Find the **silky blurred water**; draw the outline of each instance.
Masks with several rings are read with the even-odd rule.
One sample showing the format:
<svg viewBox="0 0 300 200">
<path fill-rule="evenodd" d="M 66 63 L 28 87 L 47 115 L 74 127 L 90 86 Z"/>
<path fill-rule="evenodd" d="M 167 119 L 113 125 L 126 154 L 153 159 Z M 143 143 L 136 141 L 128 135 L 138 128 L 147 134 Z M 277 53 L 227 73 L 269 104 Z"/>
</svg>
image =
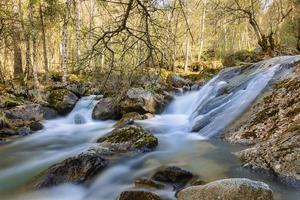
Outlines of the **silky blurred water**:
<svg viewBox="0 0 300 200">
<path fill-rule="evenodd" d="M 284 58 L 252 67 L 246 70 L 233 69 L 222 72 L 199 90 L 175 96 L 174 101 L 166 108 L 165 112 L 151 119 L 135 122 L 154 134 L 159 139 L 159 144 L 155 151 L 132 158 L 125 158 L 95 177 L 90 185 L 86 186 L 66 184 L 33 192 L 26 192 L 18 190 L 29 180 L 53 164 L 80 153 L 86 150 L 95 143 L 97 139 L 112 130 L 114 121 L 95 121 L 91 119 L 92 110 L 96 103 L 95 96 L 86 97 L 81 99 L 73 110 L 67 117 L 44 122 L 45 128 L 37 133 L 10 144 L 0 146 L 0 199 L 67 200 L 116 200 L 122 191 L 133 188 L 134 179 L 150 177 L 161 166 L 178 166 L 191 171 L 199 176 L 201 180 L 208 182 L 224 178 L 235 177 L 243 177 L 266 182 L 275 192 L 276 199 L 289 200 L 295 200 L 300 199 L 299 188 L 294 188 L 282 183 L 274 177 L 256 173 L 240 167 L 240 163 L 232 153 L 245 147 L 223 143 L 218 137 L 226 127 L 236 120 L 259 95 L 265 90 L 269 83 L 273 81 L 288 71 L 285 64 L 291 62 L 296 57 L 284 57 Z M 172 188 L 153 191 L 167 199 L 175 199 Z"/>
</svg>

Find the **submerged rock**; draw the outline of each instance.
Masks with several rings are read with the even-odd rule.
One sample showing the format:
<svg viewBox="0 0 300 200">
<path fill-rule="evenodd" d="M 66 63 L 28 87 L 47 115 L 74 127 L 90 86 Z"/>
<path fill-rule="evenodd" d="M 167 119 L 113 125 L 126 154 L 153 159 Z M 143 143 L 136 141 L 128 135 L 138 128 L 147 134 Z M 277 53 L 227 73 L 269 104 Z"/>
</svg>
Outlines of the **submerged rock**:
<svg viewBox="0 0 300 200">
<path fill-rule="evenodd" d="M 176 190 L 186 185 L 194 176 L 191 172 L 185 170 L 175 166 L 171 166 L 159 170 L 152 176 L 152 180 L 164 183 L 171 184 L 174 188 Z"/>
<path fill-rule="evenodd" d="M 150 151 L 154 149 L 158 144 L 158 141 L 156 137 L 155 137 L 151 134 L 145 131 L 143 128 L 131 125 L 122 128 L 116 129 L 105 136 L 101 138 L 96 142 L 101 143 L 102 146 L 108 147 L 114 151 L 121 152 L 136 151 L 136 150 L 144 152 Z"/>
<path fill-rule="evenodd" d="M 78 98 L 74 93 L 66 89 L 58 89 L 51 91 L 51 92 L 48 98 L 49 105 L 60 113 L 60 114 L 65 115 L 72 111 L 72 110 L 79 99 Z"/>
<path fill-rule="evenodd" d="M 109 97 L 108 98 L 104 98 L 100 100 L 99 101 L 95 107 L 92 114 L 93 119 L 98 120 L 105 120 L 114 119 L 118 119 L 120 118 L 120 114 L 119 109 L 114 99 Z"/>
<path fill-rule="evenodd" d="M 97 154 L 88 152 L 87 153 L 83 153 L 75 157 L 70 158 L 66 160 L 61 163 L 54 165 L 44 172 L 39 179 L 34 188 L 42 188 L 56 185 L 64 183 L 80 183 L 84 182 L 88 180 L 96 174 L 102 171 L 109 163 Z"/>
<path fill-rule="evenodd" d="M 187 188 L 183 190 L 178 193 L 178 200 L 215 200 L 219 199 L 226 200 L 241 200 L 239 199 L 248 200 L 270 200 L 274 199 L 272 191 L 267 184 L 261 182 L 253 181 L 249 179 L 241 179 L 238 178 L 234 179 L 227 179 L 215 181 L 205 185 L 199 186 L 192 186 Z"/>
<path fill-rule="evenodd" d="M 122 192 L 119 198 L 119 200 L 162 200 L 162 198 L 161 198 L 157 195 L 151 192 L 141 191 L 126 191 Z"/>
<path fill-rule="evenodd" d="M 161 183 L 157 181 L 151 179 L 147 179 L 141 178 L 142 179 L 137 179 L 134 181 L 135 187 L 140 188 L 140 187 L 143 188 L 151 188 L 160 189 L 164 188 L 164 184 Z"/>
</svg>

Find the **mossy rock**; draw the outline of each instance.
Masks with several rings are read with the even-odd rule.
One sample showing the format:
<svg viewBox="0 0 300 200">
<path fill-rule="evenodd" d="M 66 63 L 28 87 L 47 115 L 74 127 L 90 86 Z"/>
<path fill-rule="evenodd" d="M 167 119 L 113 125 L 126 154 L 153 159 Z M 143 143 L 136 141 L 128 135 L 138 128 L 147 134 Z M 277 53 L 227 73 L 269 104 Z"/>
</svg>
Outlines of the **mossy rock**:
<svg viewBox="0 0 300 200">
<path fill-rule="evenodd" d="M 132 126 L 127 126 L 122 128 L 116 129 L 96 142 L 101 143 L 105 146 L 107 146 L 111 147 L 117 151 L 126 151 L 124 152 L 139 150 L 145 152 L 152 150 L 158 145 L 158 139 L 150 133 L 146 132 L 143 128 L 131 125 Z"/>
<path fill-rule="evenodd" d="M 78 100 L 78 97 L 73 93 L 66 89 L 59 89 L 51 91 L 51 92 L 48 98 L 48 102 L 50 106 L 51 107 L 58 111 L 59 113 L 64 115 L 65 114 L 69 113 L 73 108 Z"/>
<path fill-rule="evenodd" d="M 136 120 L 142 120 L 142 116 L 139 113 L 135 112 L 132 112 L 124 114 L 120 120 L 113 126 L 116 127 L 122 127 L 133 123 L 135 119 Z"/>
</svg>

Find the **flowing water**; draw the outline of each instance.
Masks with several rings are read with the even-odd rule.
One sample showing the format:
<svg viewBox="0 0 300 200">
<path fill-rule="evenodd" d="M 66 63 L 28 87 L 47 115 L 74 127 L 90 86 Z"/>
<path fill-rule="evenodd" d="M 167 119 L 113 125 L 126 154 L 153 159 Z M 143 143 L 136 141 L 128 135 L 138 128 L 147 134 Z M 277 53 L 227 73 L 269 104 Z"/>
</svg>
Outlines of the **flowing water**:
<svg viewBox="0 0 300 200">
<path fill-rule="evenodd" d="M 207 182 L 230 177 L 245 177 L 266 182 L 275 192 L 276 199 L 300 200 L 299 188 L 294 188 L 280 182 L 273 177 L 255 173 L 240 167 L 240 163 L 232 153 L 244 148 L 236 145 L 229 145 L 218 138 L 224 129 L 238 118 L 267 87 L 271 83 L 283 76 L 287 76 L 291 70 L 289 65 L 300 57 L 282 57 L 245 68 L 232 68 L 223 71 L 199 90 L 176 96 L 173 102 L 166 108 L 165 112 L 151 119 L 135 122 L 155 134 L 159 141 L 159 145 L 155 151 L 133 158 L 123 160 L 103 172 L 94 179 L 90 185 L 86 186 L 66 184 L 34 192 L 22 192 L 18 189 L 23 186 L 33 177 L 53 164 L 84 151 L 93 145 L 97 139 L 112 130 L 114 121 L 93 121 L 91 117 L 92 109 L 97 102 L 94 96 L 82 98 L 71 113 L 67 117 L 54 120 L 46 121 L 44 129 L 30 136 L 9 144 L 0 146 L 0 199 L 67 200 L 115 200 L 122 191 L 133 188 L 133 181 L 138 178 L 151 176 L 159 167 L 172 165 L 181 167 L 199 175 L 201 179 Z M 163 197 L 174 199 L 174 191 L 170 187 L 168 190 L 154 191 Z"/>
</svg>

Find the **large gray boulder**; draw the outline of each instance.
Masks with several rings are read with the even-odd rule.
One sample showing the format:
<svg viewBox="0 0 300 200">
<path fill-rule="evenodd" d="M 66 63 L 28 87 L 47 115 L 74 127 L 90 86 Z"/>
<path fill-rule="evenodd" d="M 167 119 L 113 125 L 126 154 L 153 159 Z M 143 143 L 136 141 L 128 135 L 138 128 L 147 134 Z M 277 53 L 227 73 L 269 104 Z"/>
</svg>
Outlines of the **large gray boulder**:
<svg viewBox="0 0 300 200">
<path fill-rule="evenodd" d="M 154 96 L 151 92 L 147 91 L 142 88 L 132 88 L 128 90 L 124 99 L 121 103 L 121 109 L 122 113 L 135 112 L 139 113 L 140 114 L 151 113 L 155 113 L 157 104 Z"/>
<path fill-rule="evenodd" d="M 178 193 L 178 200 L 219 200 L 217 199 L 224 200 L 272 200 L 274 199 L 272 190 L 270 189 L 268 185 L 262 182 L 254 181 L 249 179 L 239 178 L 235 178 L 231 179 L 226 179 L 215 181 L 205 185 L 199 186 L 195 186 L 189 187 L 183 190 Z"/>
<path fill-rule="evenodd" d="M 59 112 L 60 114 L 65 115 L 72 111 L 72 110 L 79 99 L 74 93 L 66 89 L 57 89 L 51 91 L 49 97 L 48 95 L 48 100 L 49 106 L 53 108 Z"/>
<path fill-rule="evenodd" d="M 119 119 L 120 117 L 120 113 L 117 105 L 115 100 L 113 98 L 107 97 L 109 98 L 104 98 L 100 100 L 99 101 L 95 107 L 92 114 L 93 119 L 98 120 L 102 120 Z"/>
<path fill-rule="evenodd" d="M 26 105 L 17 106 L 8 110 L 3 111 L 6 113 L 6 117 L 10 119 L 15 119 L 28 120 L 26 121 L 32 120 L 37 121 L 46 119 L 47 120 L 56 118 L 58 116 L 58 112 L 55 110 L 51 108 L 47 107 L 37 104 L 24 104 Z"/>
</svg>

